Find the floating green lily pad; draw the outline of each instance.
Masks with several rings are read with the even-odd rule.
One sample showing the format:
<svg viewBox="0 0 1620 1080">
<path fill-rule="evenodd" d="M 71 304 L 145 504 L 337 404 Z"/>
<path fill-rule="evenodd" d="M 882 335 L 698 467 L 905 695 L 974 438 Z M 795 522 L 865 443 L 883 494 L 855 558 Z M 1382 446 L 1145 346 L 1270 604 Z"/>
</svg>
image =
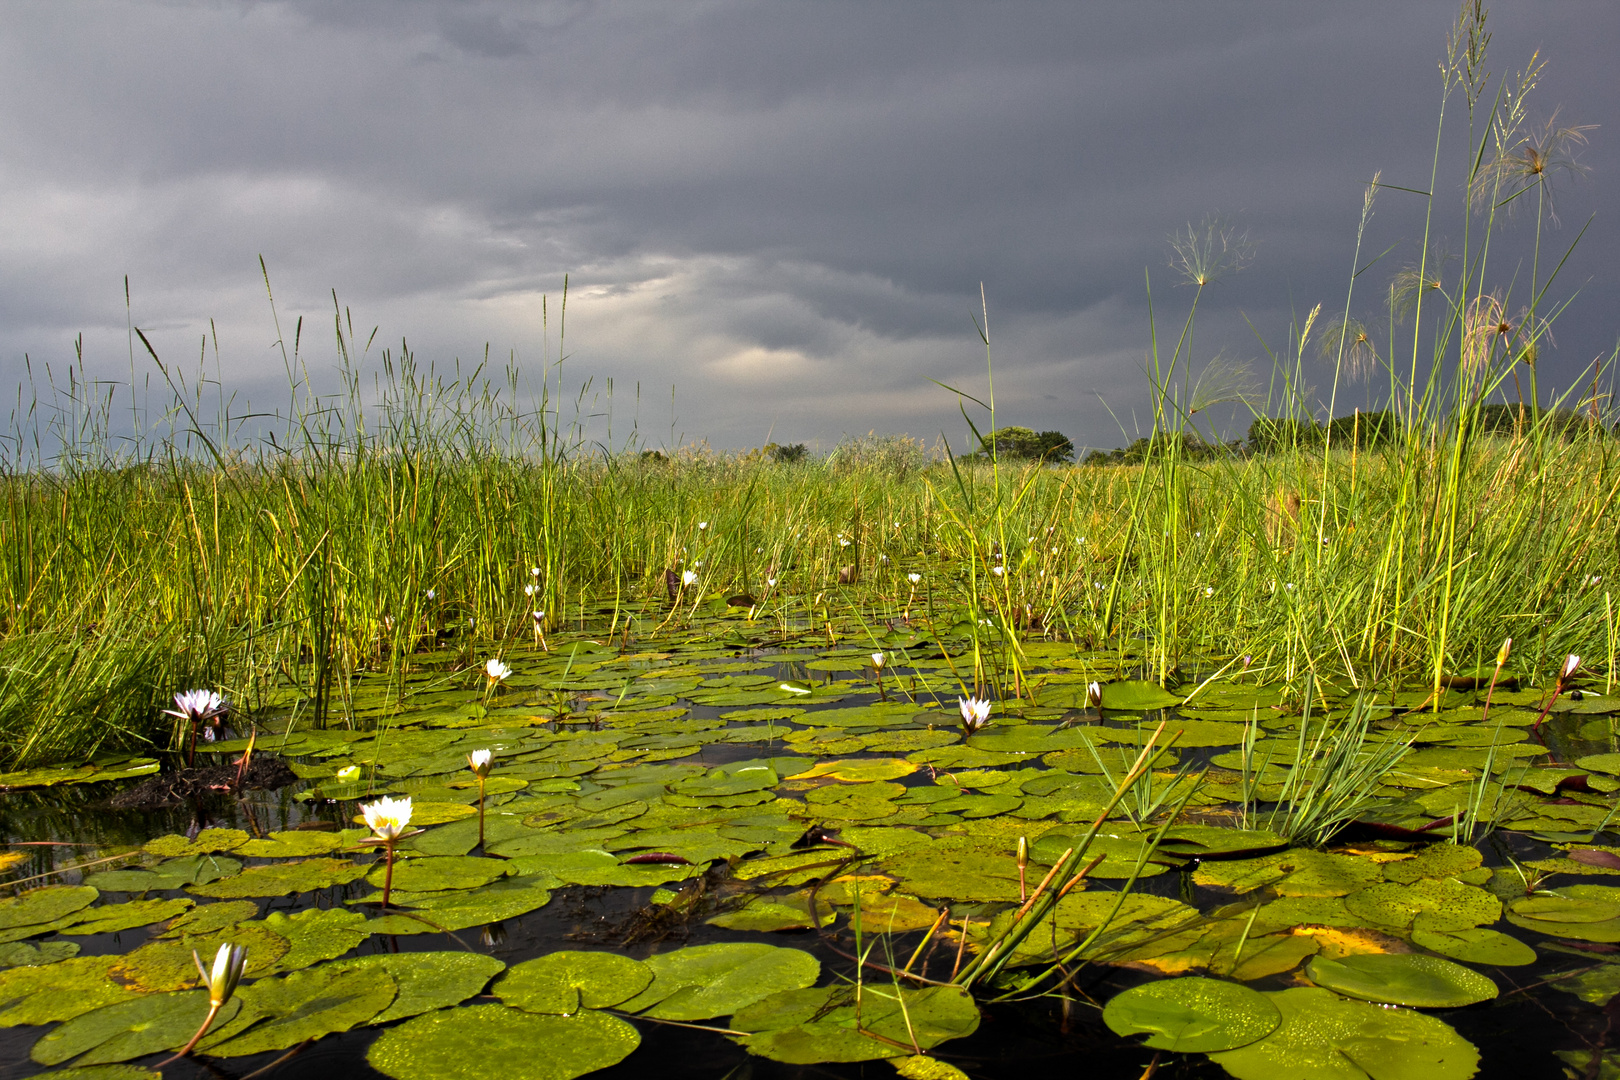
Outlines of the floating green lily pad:
<svg viewBox="0 0 1620 1080">
<path fill-rule="evenodd" d="M 344 859 L 328 858 L 313 858 L 287 863 L 276 863 L 250 867 L 237 876 L 188 888 L 193 894 L 215 898 L 272 897 L 308 892 L 353 881 L 365 875 L 370 866 Z"/>
<path fill-rule="evenodd" d="M 645 963 L 654 971 L 654 980 L 646 989 L 620 1006 L 625 1012 L 642 1012 L 659 1019 L 691 1021 L 726 1015 L 778 991 L 804 988 L 814 982 L 820 973 L 820 963 L 806 951 L 750 942 L 739 942 L 694 946 L 652 956 Z"/>
<path fill-rule="evenodd" d="M 1238 1049 L 1209 1055 L 1237 1080 L 1411 1080 L 1468 1080 L 1478 1070 L 1478 1051 L 1442 1020 L 1419 1013 L 1343 999 L 1322 988 L 1293 988 L 1267 994 L 1282 1015 L 1282 1024 L 1267 1037 Z"/>
<path fill-rule="evenodd" d="M 1479 973 L 1445 959 L 1411 953 L 1354 954 L 1337 960 L 1319 956 L 1307 963 L 1306 974 L 1316 984 L 1351 997 L 1389 1004 L 1429 1008 L 1459 1007 L 1494 998 L 1499 994 L 1495 983 Z"/>
<path fill-rule="evenodd" d="M 115 955 L 72 958 L 40 966 L 15 967 L 0 972 L 0 1027 L 35 1025 L 68 1020 L 106 1005 L 131 999 L 136 992 L 108 978 L 109 970 L 121 958 Z"/>
<path fill-rule="evenodd" d="M 167 920 L 183 913 L 192 907 L 194 902 L 186 898 L 140 900 L 80 910 L 58 924 L 59 933 L 75 936 L 118 932 Z"/>
<path fill-rule="evenodd" d="M 19 896 L 0 901 L 0 930 L 50 923 L 88 906 L 100 895 L 96 888 L 88 886 L 46 886 L 24 892 Z"/>
<path fill-rule="evenodd" d="M 133 989 L 145 992 L 175 991 L 195 987 L 199 981 L 192 955 L 194 951 L 211 962 L 221 944 L 228 942 L 246 948 L 245 974 L 252 979 L 271 971 L 278 960 L 292 948 L 288 939 L 259 924 L 251 923 L 207 935 L 183 937 L 179 940 L 154 940 L 121 956 L 112 956 L 112 976 Z"/>
<path fill-rule="evenodd" d="M 1490 928 L 1471 928 L 1444 932 L 1415 930 L 1412 934 L 1413 944 L 1456 960 L 1496 966 L 1519 966 L 1534 963 L 1538 956 L 1532 948 L 1516 938 Z"/>
<path fill-rule="evenodd" d="M 393 887 L 401 891 L 423 892 L 477 888 L 506 875 L 510 866 L 503 860 L 465 856 L 431 856 L 396 860 L 393 870 Z M 367 875 L 367 881 L 378 888 L 382 887 L 386 873 L 386 866 L 379 860 Z"/>
<path fill-rule="evenodd" d="M 263 1017 L 243 1033 L 220 1041 L 210 1036 L 198 1045 L 201 1051 L 212 1056 L 235 1057 L 282 1049 L 331 1033 L 345 1031 L 369 1021 L 391 1005 L 398 990 L 393 978 L 381 966 L 349 969 L 314 968 L 277 978 L 259 980 L 238 990 L 245 1010 Z"/>
<path fill-rule="evenodd" d="M 347 970 L 365 967 L 381 967 L 394 979 L 398 991 L 392 1005 L 371 1019 L 371 1024 L 383 1024 L 456 1005 L 482 992 L 490 979 L 505 969 L 505 964 L 498 959 L 477 953 L 432 951 L 418 952 L 384 953 L 341 961 L 330 966 L 334 970 Z"/>
<path fill-rule="evenodd" d="M 310 908 L 290 914 L 278 911 L 269 913 L 260 925 L 288 939 L 292 948 L 279 960 L 278 967 L 282 970 L 300 970 L 320 961 L 336 958 L 356 947 L 364 940 L 368 932 L 364 927 L 366 919 L 363 914 L 339 908 Z"/>
<path fill-rule="evenodd" d="M 492 989 L 494 995 L 510 1006 L 529 1012 L 568 1015 L 585 1009 L 602 1008 L 617 1005 L 641 993 L 653 981 L 654 971 L 647 964 L 610 952 L 561 951 L 519 964 L 511 968 Z"/>
<path fill-rule="evenodd" d="M 845 986 L 781 991 L 739 1010 L 731 1017 L 730 1028 L 750 1034 L 735 1040 L 752 1054 L 791 1064 L 862 1061 L 896 1057 L 900 1047 L 932 1048 L 947 1040 L 966 1036 L 976 1030 L 980 1016 L 970 994 L 956 987 L 930 987 L 920 990 L 896 989 L 891 985 L 867 984 L 858 1017 L 860 1030 L 882 1037 L 881 1041 L 858 1030 L 853 988 Z"/>
<path fill-rule="evenodd" d="M 623 1061 L 641 1042 L 636 1027 L 615 1017 L 588 1010 L 567 1016 L 533 1014 L 492 1004 L 425 1013 L 383 1033 L 367 1050 L 367 1063 L 393 1080 L 440 1080 L 451 1076 L 497 1080 L 570 1080 Z"/>
<path fill-rule="evenodd" d="M 199 1028 L 210 1007 L 207 991 L 184 992 L 145 996 L 108 1005 L 80 1015 L 41 1037 L 30 1051 L 34 1061 L 44 1065 L 57 1065 L 83 1054 L 76 1064 L 85 1065 L 121 1062 L 184 1045 Z M 241 1002 L 234 998 L 223 1005 L 215 1021 L 220 1026 L 232 1019 L 240 1008 Z"/>
<path fill-rule="evenodd" d="M 1156 683 L 1142 681 L 1126 680 L 1107 683 L 1102 686 L 1101 706 L 1104 710 L 1143 711 L 1165 708 L 1179 704 L 1183 699 L 1165 690 Z"/>
<path fill-rule="evenodd" d="M 1199 977 L 1187 977 L 1150 982 L 1114 996 L 1103 1010 L 1103 1021 L 1117 1034 L 1124 1036 L 1148 1034 L 1143 1046 L 1182 1053 L 1213 1052 L 1235 1049 L 1267 1036 L 1281 1024 L 1281 1013 L 1268 997 L 1240 984 Z"/>
</svg>

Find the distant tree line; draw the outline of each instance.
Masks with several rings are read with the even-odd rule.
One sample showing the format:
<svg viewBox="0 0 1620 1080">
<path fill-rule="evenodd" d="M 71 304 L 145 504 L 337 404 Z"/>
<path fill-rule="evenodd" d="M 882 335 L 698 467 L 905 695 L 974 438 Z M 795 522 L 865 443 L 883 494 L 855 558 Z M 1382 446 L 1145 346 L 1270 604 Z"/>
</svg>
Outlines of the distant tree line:
<svg viewBox="0 0 1620 1080">
<path fill-rule="evenodd" d="M 1331 438 L 1332 446 L 1365 450 L 1391 444 L 1400 430 L 1401 420 L 1397 414 L 1388 410 L 1355 413 L 1323 423 L 1309 418 L 1256 418 L 1250 425 L 1246 438 L 1224 442 L 1207 442 L 1194 433 L 1159 433 L 1137 439 L 1121 449 L 1090 451 L 1082 460 L 1082 465 L 1136 464 L 1178 442 L 1178 456 L 1185 460 L 1207 460 L 1220 457 L 1242 457 L 1300 448 L 1319 448 Z M 1515 404 L 1484 405 L 1477 414 L 1477 434 L 1511 435 L 1538 422 L 1553 436 L 1567 440 L 1594 430 L 1620 436 L 1620 427 L 1608 432 L 1587 413 L 1560 408 L 1543 411 L 1538 420 Z"/>
</svg>

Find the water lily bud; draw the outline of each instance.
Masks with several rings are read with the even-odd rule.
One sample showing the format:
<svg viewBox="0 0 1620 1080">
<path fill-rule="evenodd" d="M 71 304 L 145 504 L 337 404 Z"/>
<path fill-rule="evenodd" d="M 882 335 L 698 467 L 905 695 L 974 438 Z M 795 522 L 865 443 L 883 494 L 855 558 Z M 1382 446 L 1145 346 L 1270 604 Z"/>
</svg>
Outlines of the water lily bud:
<svg viewBox="0 0 1620 1080">
<path fill-rule="evenodd" d="M 480 749 L 468 754 L 468 764 L 470 769 L 478 778 L 483 779 L 489 775 L 492 767 L 492 751 L 488 749 Z"/>
<path fill-rule="evenodd" d="M 197 952 L 193 951 L 194 962 L 209 992 L 211 1007 L 217 1010 L 230 999 L 240 980 L 245 969 L 246 947 L 227 943 L 220 944 L 211 971 L 205 970 Z"/>
<path fill-rule="evenodd" d="M 1017 841 L 1016 856 L 1017 866 L 1022 870 L 1027 867 L 1029 859 L 1029 843 L 1026 836 L 1020 836 Z"/>
<path fill-rule="evenodd" d="M 1512 639 L 1507 637 L 1504 641 L 1496 656 L 1496 665 L 1499 669 L 1504 666 L 1508 660 L 1512 644 Z"/>
<path fill-rule="evenodd" d="M 1561 682 L 1570 679 L 1580 667 L 1581 659 L 1577 654 L 1569 654 L 1561 670 L 1559 678 Z"/>
<path fill-rule="evenodd" d="M 885 665 L 886 659 L 885 654 L 880 651 L 871 654 L 871 659 L 875 668 L 881 671 Z"/>
<path fill-rule="evenodd" d="M 1102 701 L 1102 687 L 1100 682 L 1094 681 L 1087 684 L 1086 693 L 1087 704 L 1092 707 L 1100 708 Z"/>
</svg>

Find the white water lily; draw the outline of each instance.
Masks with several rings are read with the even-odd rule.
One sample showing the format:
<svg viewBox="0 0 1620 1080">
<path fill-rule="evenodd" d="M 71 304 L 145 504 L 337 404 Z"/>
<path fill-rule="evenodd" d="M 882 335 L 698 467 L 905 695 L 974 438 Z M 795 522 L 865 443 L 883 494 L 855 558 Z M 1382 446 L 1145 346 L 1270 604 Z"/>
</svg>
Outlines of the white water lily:
<svg viewBox="0 0 1620 1080">
<path fill-rule="evenodd" d="M 531 577 L 539 578 L 541 574 L 541 569 L 535 565 L 530 568 Z"/>
<path fill-rule="evenodd" d="M 689 586 L 698 581 L 699 576 L 694 570 L 687 570 L 682 572 L 682 587 Z"/>
<path fill-rule="evenodd" d="M 989 719 L 992 703 L 989 699 L 981 699 L 972 696 L 957 699 L 964 732 L 970 735 L 990 725 Z"/>
<path fill-rule="evenodd" d="M 706 521 L 702 521 L 698 523 L 698 527 L 699 531 L 706 531 L 710 524 Z"/>
<path fill-rule="evenodd" d="M 484 668 L 486 676 L 494 683 L 498 683 L 504 681 L 514 673 L 512 669 L 500 659 L 492 657 L 486 661 Z"/>
<path fill-rule="evenodd" d="M 1100 682 L 1094 681 L 1088 684 L 1086 690 L 1086 697 L 1088 705 L 1092 707 L 1100 708 L 1102 700 L 1102 687 Z"/>
<path fill-rule="evenodd" d="M 871 659 L 875 668 L 881 671 L 885 665 L 886 659 L 885 654 L 880 651 L 871 654 Z"/>
<path fill-rule="evenodd" d="M 474 774 L 481 779 L 487 777 L 492 767 L 492 751 L 488 749 L 480 749 L 469 754 L 467 759 L 469 767 Z"/>
<path fill-rule="evenodd" d="M 538 590 L 538 586 L 532 583 L 525 585 L 524 590 L 525 595 L 531 597 L 535 595 Z"/>
<path fill-rule="evenodd" d="M 907 573 L 907 580 L 913 585 L 919 584 L 922 579 L 922 574 L 915 572 Z"/>
<path fill-rule="evenodd" d="M 1566 681 L 1572 677 L 1579 668 L 1581 663 L 1581 656 L 1574 654 L 1569 654 L 1561 670 L 1559 677 L 1560 681 Z"/>
<path fill-rule="evenodd" d="M 411 799 L 407 797 L 396 799 L 384 796 L 375 802 L 361 806 L 361 812 L 367 827 L 371 829 L 376 838 L 390 844 L 402 835 L 408 826 L 412 812 Z"/>
</svg>

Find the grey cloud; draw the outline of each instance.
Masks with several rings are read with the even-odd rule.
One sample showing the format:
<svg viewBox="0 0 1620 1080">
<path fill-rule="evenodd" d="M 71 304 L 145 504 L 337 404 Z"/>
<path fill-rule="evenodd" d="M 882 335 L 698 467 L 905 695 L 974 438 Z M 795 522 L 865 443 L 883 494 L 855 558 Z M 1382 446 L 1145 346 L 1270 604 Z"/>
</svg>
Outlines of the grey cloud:
<svg viewBox="0 0 1620 1080">
<path fill-rule="evenodd" d="M 266 256 L 285 318 L 329 327 L 333 292 L 385 341 L 407 337 L 423 356 L 540 355 L 539 300 L 571 272 L 571 374 L 675 382 L 685 430 L 725 446 L 759 438 L 758 417 L 784 410 L 808 437 L 893 424 L 961 427 L 952 402 L 926 378 L 982 380 L 983 356 L 969 319 L 984 281 L 997 338 L 997 392 L 1018 417 L 1097 444 L 1120 437 L 1095 391 L 1125 416 L 1145 393 L 1139 365 L 1147 345 L 1146 270 L 1162 332 L 1190 301 L 1166 264 L 1166 235 L 1219 209 L 1248 225 L 1259 247 L 1254 267 L 1202 296 L 1194 366 L 1222 351 L 1264 359 L 1250 322 L 1274 348 L 1313 304 L 1343 305 L 1363 181 L 1426 187 L 1439 89 L 1435 67 L 1454 4 L 896 4 L 362 2 L 106 4 L 89 20 L 56 3 L 14 4 L 0 38 L 0 185 L 11 218 L 0 237 L 0 365 L 13 372 L 23 353 L 60 357 L 83 329 L 91 365 L 128 374 L 121 276 L 133 279 L 136 319 L 178 354 L 193 354 L 211 316 L 221 329 L 226 378 L 271 394 L 280 375 L 256 258 Z M 1620 104 L 1607 57 L 1620 19 L 1607 4 L 1494 11 L 1493 71 L 1512 71 L 1539 45 L 1552 57 L 1537 108 L 1613 127 Z M 1601 217 L 1563 272 L 1584 293 L 1561 323 L 1552 367 L 1564 381 L 1613 344 L 1620 277 L 1605 256 L 1614 234 Z M 1356 311 L 1374 316 L 1385 273 L 1416 254 L 1423 200 L 1389 190 L 1380 195 L 1363 258 L 1399 246 L 1357 284 Z M 1611 190 L 1615 152 L 1602 129 L 1587 152 L 1593 179 L 1560 187 L 1565 244 Z M 1461 244 L 1455 164 L 1467 153 L 1460 126 L 1443 145 L 1442 239 Z M 1527 279 L 1525 228 L 1507 228 L 1493 263 L 1503 282 Z"/>
</svg>

